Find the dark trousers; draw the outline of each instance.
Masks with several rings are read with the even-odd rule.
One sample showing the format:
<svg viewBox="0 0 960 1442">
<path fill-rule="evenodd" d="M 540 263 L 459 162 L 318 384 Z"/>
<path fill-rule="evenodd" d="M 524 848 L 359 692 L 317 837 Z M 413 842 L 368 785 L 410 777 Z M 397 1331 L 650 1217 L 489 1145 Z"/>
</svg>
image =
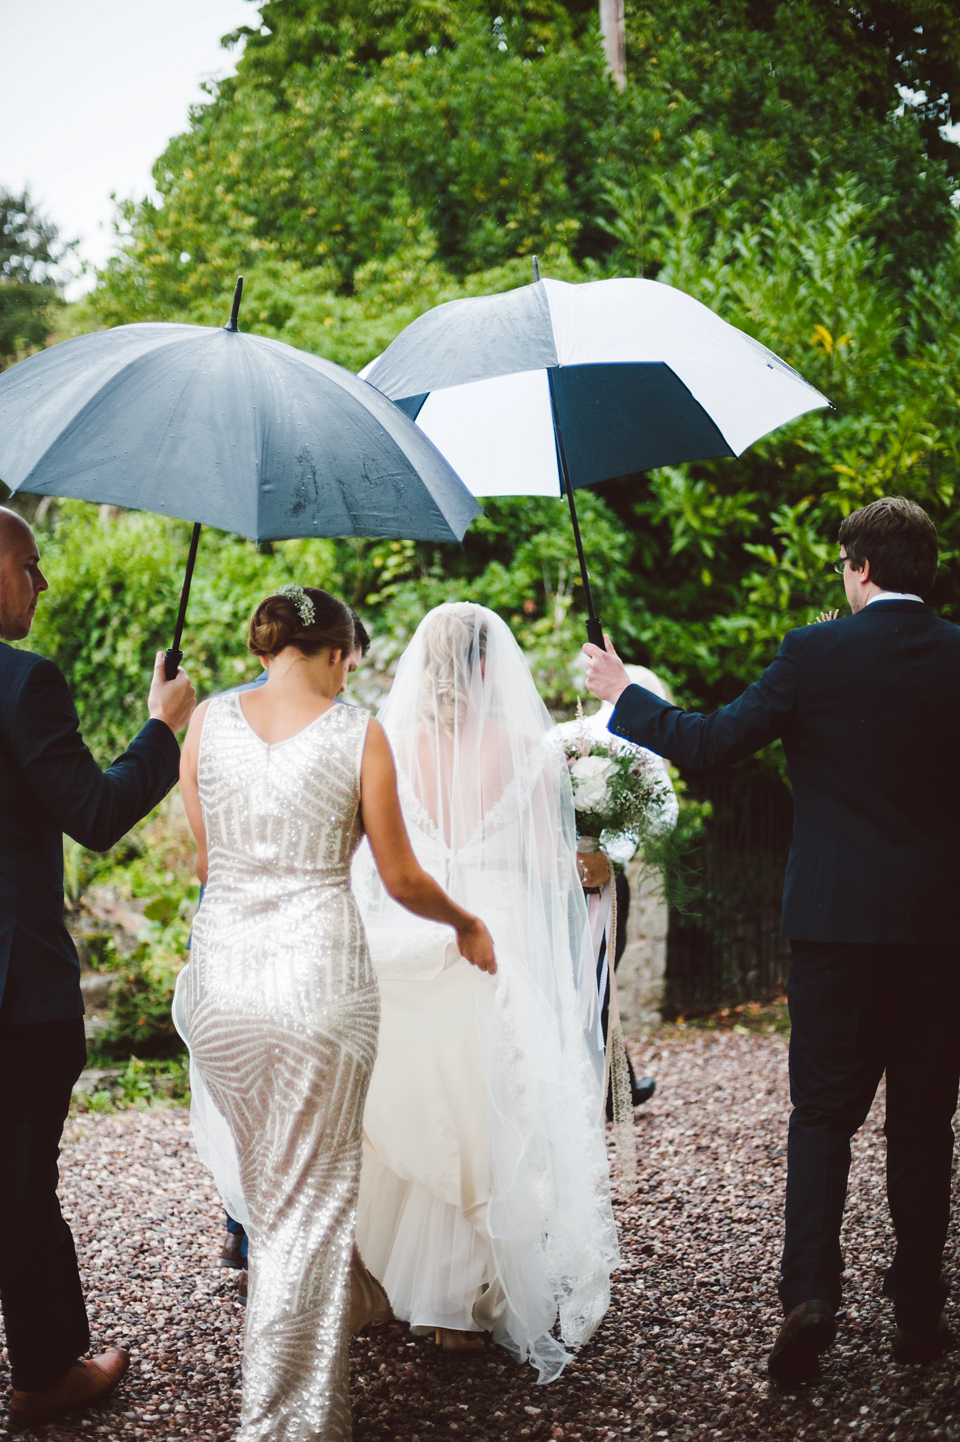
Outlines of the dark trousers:
<svg viewBox="0 0 960 1442">
<path fill-rule="evenodd" d="M 614 879 L 616 902 L 616 930 L 614 940 L 614 972 L 617 968 L 626 947 L 627 918 L 630 904 L 630 886 L 623 868 L 614 870 Z M 608 973 L 601 1009 L 601 1026 L 605 1045 L 607 1040 L 611 987 Z M 597 967 L 598 987 L 603 973 L 606 954 L 606 939 L 601 941 Z M 626 1061 L 631 1091 L 635 1090 L 637 1083 L 636 1075 L 630 1056 L 626 1052 Z M 612 1118 L 612 1094 L 608 1093 L 606 1104 L 608 1119 Z"/>
<path fill-rule="evenodd" d="M 40 1391 L 55 1385 L 89 1345 L 89 1332 L 72 1235 L 61 1214 L 57 1193 L 59 1144 L 74 1084 L 87 1059 L 82 1017 L 58 1022 L 0 1027 L 0 1299 L 14 1388 Z"/>
<path fill-rule="evenodd" d="M 884 1072 L 886 1077 L 887 1192 L 897 1242 L 894 1260 L 884 1280 L 884 1293 L 894 1300 L 898 1324 L 913 1332 L 935 1324 L 946 1297 L 940 1267 L 949 1219 L 953 1129 L 960 1074 L 960 948 L 794 942 L 788 989 L 791 1022 L 790 1081 L 793 1106 L 789 1129 L 785 1237 L 779 1292 L 785 1312 L 814 1297 L 839 1306 L 843 1265 L 840 1236 L 850 1158 L 850 1139 L 865 1120 Z"/>
<path fill-rule="evenodd" d="M 629 882 L 623 869 L 615 869 L 614 880 L 616 903 L 616 930 L 614 940 L 614 971 L 618 967 L 626 946 L 627 919 L 630 905 L 630 891 Z M 610 983 L 608 974 L 603 998 L 601 1016 L 602 1032 L 605 1042 L 607 1037 L 610 994 Z M 601 941 L 597 965 L 598 989 L 603 975 L 606 957 L 606 938 Z"/>
</svg>

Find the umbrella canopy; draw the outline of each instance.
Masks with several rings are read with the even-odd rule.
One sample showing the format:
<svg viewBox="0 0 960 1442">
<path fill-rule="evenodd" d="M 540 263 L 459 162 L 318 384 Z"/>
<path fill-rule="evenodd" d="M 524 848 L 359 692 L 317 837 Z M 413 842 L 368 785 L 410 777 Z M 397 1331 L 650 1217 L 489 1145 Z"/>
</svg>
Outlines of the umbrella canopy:
<svg viewBox="0 0 960 1442">
<path fill-rule="evenodd" d="M 568 494 L 588 610 L 589 639 L 603 645 L 601 628 L 595 616 L 572 492 L 579 487 L 669 464 L 739 454 L 766 433 L 829 402 L 780 358 L 685 293 L 653 280 L 617 279 L 579 284 L 537 279 L 534 284 L 498 295 L 447 302 L 416 319 L 360 374 L 398 404 L 436 444 L 475 495 Z"/>
<path fill-rule="evenodd" d="M 0 375 L 0 477 L 14 491 L 75 498 L 165 514 L 238 533 L 258 542 L 304 536 L 367 536 L 458 542 L 480 508 L 430 441 L 375 389 L 335 364 L 265 337 L 183 324 L 141 323 L 71 339 L 29 358 Z"/>
<path fill-rule="evenodd" d="M 739 455 L 767 432 L 830 402 L 776 355 L 683 292 L 656 281 L 621 279 L 573 284 L 546 279 L 504 294 L 447 302 L 416 319 L 360 374 L 397 403 L 435 443 L 475 495 L 562 494 L 564 484 L 555 433 L 561 442 L 568 481 L 575 488 L 630 473 L 693 460 Z"/>
<path fill-rule="evenodd" d="M 32 356 L 0 375 L 0 477 L 14 491 L 81 499 L 170 515 L 195 522 L 174 646 L 168 654 L 168 675 L 174 675 L 201 523 L 237 533 L 256 541 L 315 536 L 389 537 L 458 542 L 480 507 L 430 440 L 380 392 L 345 369 L 277 341 L 238 331 L 239 281 L 230 322 L 223 329 L 164 323 L 140 323 L 75 338 Z"/>
</svg>

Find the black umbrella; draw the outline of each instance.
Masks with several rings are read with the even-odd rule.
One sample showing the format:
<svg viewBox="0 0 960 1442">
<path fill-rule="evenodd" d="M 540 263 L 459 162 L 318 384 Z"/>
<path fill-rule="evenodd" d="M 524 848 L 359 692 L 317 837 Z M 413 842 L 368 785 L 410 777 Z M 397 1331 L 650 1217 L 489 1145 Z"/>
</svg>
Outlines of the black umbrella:
<svg viewBox="0 0 960 1442">
<path fill-rule="evenodd" d="M 167 653 L 167 675 L 175 675 L 201 525 L 210 525 L 260 541 L 309 536 L 399 537 L 417 540 L 458 541 L 480 508 L 427 436 L 376 389 L 343 368 L 272 339 L 239 332 L 237 321 L 243 280 L 237 282 L 230 321 L 221 329 L 169 323 L 141 323 L 78 337 L 34 355 L 0 375 L 0 475 L 13 492 L 76 498 L 174 516 L 195 522 L 173 645 Z"/>
<path fill-rule="evenodd" d="M 362 374 L 416 420 L 476 496 L 531 494 L 567 495 L 588 610 L 588 638 L 602 647 L 602 629 L 594 609 L 574 499 L 576 488 L 656 467 L 712 457 L 737 456 L 761 436 L 804 413 L 830 403 L 777 356 L 685 293 L 654 280 L 618 279 L 577 284 L 540 279 L 535 263 L 536 283 L 501 294 L 452 301 L 428 311 L 410 324 Z"/>
</svg>

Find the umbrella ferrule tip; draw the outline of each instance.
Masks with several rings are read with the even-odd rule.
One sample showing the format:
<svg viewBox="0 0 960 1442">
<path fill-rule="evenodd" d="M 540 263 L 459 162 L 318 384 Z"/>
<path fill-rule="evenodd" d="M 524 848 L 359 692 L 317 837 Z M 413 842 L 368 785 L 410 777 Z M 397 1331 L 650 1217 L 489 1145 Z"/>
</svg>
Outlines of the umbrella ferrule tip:
<svg viewBox="0 0 960 1442">
<path fill-rule="evenodd" d="M 239 311 L 243 288 L 243 276 L 237 278 L 229 322 L 224 327 L 225 331 L 234 332 L 239 331 L 238 320 Z"/>
</svg>

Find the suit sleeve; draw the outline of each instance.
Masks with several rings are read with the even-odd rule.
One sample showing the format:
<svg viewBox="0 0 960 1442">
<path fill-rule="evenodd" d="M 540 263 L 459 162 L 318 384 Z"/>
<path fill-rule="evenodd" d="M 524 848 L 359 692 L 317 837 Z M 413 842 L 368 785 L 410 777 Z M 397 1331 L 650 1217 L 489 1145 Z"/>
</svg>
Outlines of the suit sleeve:
<svg viewBox="0 0 960 1442">
<path fill-rule="evenodd" d="M 178 779 L 179 748 L 171 729 L 162 722 L 150 719 L 121 757 L 102 773 L 79 734 L 79 721 L 64 678 L 55 663 L 42 659 L 28 671 L 11 710 L 13 719 L 7 738 L 14 757 L 33 795 L 64 832 L 91 850 L 107 850 L 157 804 Z"/>
<path fill-rule="evenodd" d="M 762 674 L 737 700 L 709 715 L 687 712 L 635 684 L 622 693 L 607 727 L 614 734 L 644 746 L 680 766 L 696 769 L 707 769 L 741 760 L 782 735 L 789 725 L 796 706 L 797 683 L 796 633 L 787 634 L 773 663 Z"/>
</svg>

